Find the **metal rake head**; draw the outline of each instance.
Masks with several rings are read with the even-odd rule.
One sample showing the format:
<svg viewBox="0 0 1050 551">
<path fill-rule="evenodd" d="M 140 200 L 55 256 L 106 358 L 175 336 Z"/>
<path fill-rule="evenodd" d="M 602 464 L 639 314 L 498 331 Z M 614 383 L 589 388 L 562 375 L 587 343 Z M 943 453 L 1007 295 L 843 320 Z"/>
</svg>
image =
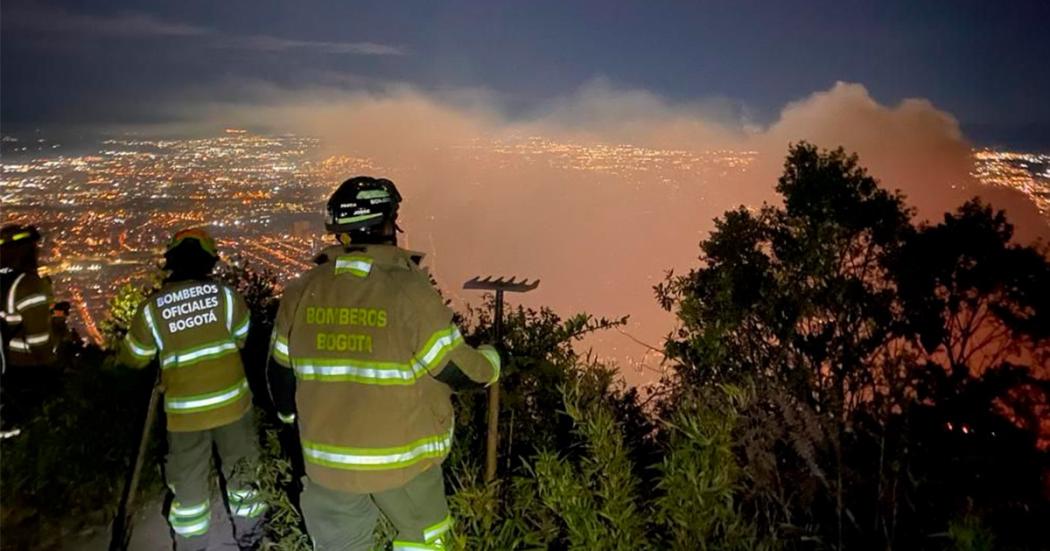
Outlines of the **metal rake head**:
<svg viewBox="0 0 1050 551">
<path fill-rule="evenodd" d="M 519 281 L 513 275 L 509 280 L 502 277 L 495 279 L 491 276 L 486 276 L 483 280 L 479 275 L 464 283 L 463 288 L 466 289 L 489 290 L 500 290 L 512 292 L 527 292 L 536 289 L 540 282 L 538 279 L 531 281 L 527 279 L 523 279 Z"/>
</svg>

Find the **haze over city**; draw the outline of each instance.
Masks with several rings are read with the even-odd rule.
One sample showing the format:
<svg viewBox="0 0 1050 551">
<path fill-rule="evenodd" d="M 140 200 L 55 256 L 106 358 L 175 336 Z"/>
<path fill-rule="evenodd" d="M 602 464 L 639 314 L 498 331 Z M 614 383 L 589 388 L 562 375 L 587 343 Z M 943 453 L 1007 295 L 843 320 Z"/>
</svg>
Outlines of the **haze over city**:
<svg viewBox="0 0 1050 551">
<path fill-rule="evenodd" d="M 940 19 L 912 17 L 924 9 L 901 3 L 847 9 L 831 2 L 796 8 L 766 5 L 744 20 L 724 3 L 646 11 L 587 2 L 554 26 L 553 6 L 353 6 L 331 3 L 259 7 L 242 3 L 141 6 L 122 2 L 5 2 L 3 24 L 3 221 L 40 225 L 59 298 L 72 301 L 81 335 L 97 341 L 96 328 L 117 285 L 147 277 L 172 230 L 189 225 L 208 224 L 222 240 L 223 253 L 288 279 L 303 271 L 322 242 L 320 207 L 337 182 L 358 173 L 390 177 L 404 193 L 404 244 L 423 252 L 442 289 L 460 305 L 480 299 L 459 290 L 461 282 L 476 274 L 515 274 L 544 281 L 523 304 L 612 317 L 632 316 L 623 332 L 598 337 L 595 350 L 626 365 L 661 369 L 656 349 L 673 324 L 651 293 L 667 270 L 684 271 L 696 264 L 697 245 L 725 210 L 777 200 L 773 192 L 789 144 L 802 140 L 855 153 L 884 187 L 903 190 L 919 219 L 935 220 L 975 195 L 1008 212 L 1022 244 L 1050 238 L 1050 107 L 1042 99 L 1050 83 L 1039 65 L 1040 45 L 1004 51 L 1003 36 L 1035 36 L 1047 9 L 1034 3 L 1008 18 L 980 3 L 964 3 Z M 841 20 L 835 31 L 813 28 L 817 16 Z M 623 371 L 633 381 L 652 379 L 637 369 Z"/>
</svg>

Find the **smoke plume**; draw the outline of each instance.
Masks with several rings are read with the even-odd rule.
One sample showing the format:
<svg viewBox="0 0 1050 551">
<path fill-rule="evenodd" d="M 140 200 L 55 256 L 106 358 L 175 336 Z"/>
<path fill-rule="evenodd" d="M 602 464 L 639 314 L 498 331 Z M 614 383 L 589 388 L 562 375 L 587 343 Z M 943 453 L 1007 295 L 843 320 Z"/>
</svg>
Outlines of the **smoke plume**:
<svg viewBox="0 0 1050 551">
<path fill-rule="evenodd" d="M 409 247 L 426 252 L 437 279 L 455 300 L 479 300 L 458 290 L 459 283 L 477 274 L 516 275 L 543 279 L 540 288 L 528 296 L 509 298 L 530 305 L 549 305 L 565 315 L 579 311 L 611 317 L 630 314 L 629 337 L 606 335 L 593 344 L 601 354 L 658 364 L 659 358 L 636 341 L 658 346 L 674 321 L 655 304 L 652 288 L 670 268 L 680 273 L 697 264 L 698 245 L 718 215 L 741 204 L 753 206 L 778 199 L 773 192 L 789 143 L 806 140 L 824 147 L 858 152 L 862 164 L 888 188 L 903 190 L 920 219 L 936 219 L 976 194 L 1009 212 L 1022 242 L 1050 235 L 1050 226 L 1020 193 L 983 186 L 972 179 L 971 149 L 954 118 L 923 99 L 907 99 L 894 106 L 881 105 L 859 84 L 842 83 L 785 106 L 773 124 L 756 128 L 720 102 L 676 104 L 644 91 L 621 90 L 597 81 L 527 117 L 507 118 L 491 95 L 482 91 L 430 94 L 406 87 L 350 93 L 333 90 L 287 93 L 271 90 L 250 105 L 222 103 L 208 107 L 211 120 L 321 137 L 328 153 L 362 159 L 362 170 L 393 178 L 405 197 L 403 225 Z M 628 381 L 652 379 L 625 368 Z"/>
</svg>

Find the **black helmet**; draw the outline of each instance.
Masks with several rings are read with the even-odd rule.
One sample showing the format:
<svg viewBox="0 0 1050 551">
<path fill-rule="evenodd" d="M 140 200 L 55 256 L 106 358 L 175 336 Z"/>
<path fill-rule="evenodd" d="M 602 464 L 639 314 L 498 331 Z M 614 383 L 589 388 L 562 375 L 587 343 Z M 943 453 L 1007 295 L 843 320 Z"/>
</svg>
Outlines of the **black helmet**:
<svg viewBox="0 0 1050 551">
<path fill-rule="evenodd" d="M 332 194 L 327 203 L 325 227 L 328 232 L 337 234 L 344 233 L 355 233 L 383 226 L 386 222 L 396 220 L 401 197 L 393 183 L 388 179 L 359 176 L 347 180 Z"/>
<path fill-rule="evenodd" d="M 166 248 L 165 255 L 167 255 L 185 242 L 193 242 L 208 255 L 214 258 L 218 258 L 218 253 L 216 243 L 214 239 L 208 232 L 206 228 L 200 227 L 181 230 L 175 233 L 169 242 Z"/>
<path fill-rule="evenodd" d="M 36 243 L 41 237 L 36 227 L 31 225 L 25 226 L 15 224 L 11 224 L 0 227 L 0 245 L 8 246 L 17 243 Z"/>
</svg>

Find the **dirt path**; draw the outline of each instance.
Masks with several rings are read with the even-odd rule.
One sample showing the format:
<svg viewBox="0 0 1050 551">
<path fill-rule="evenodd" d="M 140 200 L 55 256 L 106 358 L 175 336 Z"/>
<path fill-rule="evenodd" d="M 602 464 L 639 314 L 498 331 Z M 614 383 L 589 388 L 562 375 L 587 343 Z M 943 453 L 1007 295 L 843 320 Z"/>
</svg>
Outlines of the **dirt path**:
<svg viewBox="0 0 1050 551">
<path fill-rule="evenodd" d="M 168 525 L 162 513 L 163 500 L 155 500 L 142 508 L 136 516 L 129 551 L 156 551 L 173 549 L 173 544 Z M 106 551 L 110 540 L 110 525 L 88 530 L 66 538 L 61 547 L 62 551 Z M 221 506 L 212 508 L 212 517 L 209 533 L 209 550 L 237 550 L 232 533 L 232 527 L 225 510 Z M 222 504 L 221 498 L 213 496 L 212 503 Z"/>
</svg>

